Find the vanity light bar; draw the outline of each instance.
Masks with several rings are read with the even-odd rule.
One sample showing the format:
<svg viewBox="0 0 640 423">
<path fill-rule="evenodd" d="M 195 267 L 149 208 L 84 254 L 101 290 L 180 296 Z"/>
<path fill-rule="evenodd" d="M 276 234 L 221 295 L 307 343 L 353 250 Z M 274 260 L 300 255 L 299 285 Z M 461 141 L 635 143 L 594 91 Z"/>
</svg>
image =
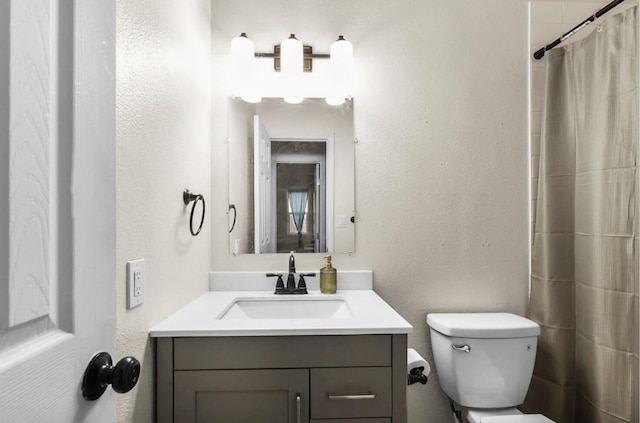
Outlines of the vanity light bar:
<svg viewBox="0 0 640 423">
<path fill-rule="evenodd" d="M 303 45 L 303 72 L 311 72 L 313 59 L 330 59 L 331 55 L 328 53 L 313 53 L 312 46 L 307 45 Z M 281 71 L 281 45 L 279 44 L 274 46 L 274 51 L 271 53 L 255 52 L 253 57 L 260 58 L 270 58 L 274 59 L 274 69 L 277 73 Z M 338 39 L 340 41 L 346 41 L 341 34 Z M 246 33 L 242 33 L 240 37 L 247 38 Z M 295 38 L 293 33 L 290 38 Z"/>
<path fill-rule="evenodd" d="M 303 72 L 312 72 L 312 63 L 313 59 L 329 59 L 331 54 L 323 54 L 313 53 L 312 47 L 307 45 L 303 45 Z M 261 53 L 257 52 L 253 55 L 258 58 L 274 58 L 274 71 L 280 72 L 281 68 L 280 64 L 281 62 L 280 45 L 274 45 L 274 53 Z"/>
<path fill-rule="evenodd" d="M 330 59 L 328 77 L 332 88 L 332 94 L 325 99 L 329 105 L 342 105 L 345 100 L 345 96 L 349 91 L 349 83 L 351 74 L 353 47 L 341 34 L 331 46 L 330 53 L 313 53 L 312 46 L 304 45 L 292 34 L 280 44 L 274 46 L 273 53 L 255 52 L 254 45 L 244 32 L 237 37 L 233 39 L 231 45 L 231 55 L 236 79 L 243 81 L 255 81 L 255 70 L 252 62 L 254 58 L 273 58 L 274 72 L 280 72 L 292 81 L 298 81 L 303 72 L 312 72 L 313 66 L 313 59 Z M 296 104 L 302 101 L 302 97 L 296 96 L 295 93 L 284 97 L 288 103 Z M 242 96 L 243 100 L 250 102 L 259 102 L 262 97 L 250 97 Z"/>
</svg>

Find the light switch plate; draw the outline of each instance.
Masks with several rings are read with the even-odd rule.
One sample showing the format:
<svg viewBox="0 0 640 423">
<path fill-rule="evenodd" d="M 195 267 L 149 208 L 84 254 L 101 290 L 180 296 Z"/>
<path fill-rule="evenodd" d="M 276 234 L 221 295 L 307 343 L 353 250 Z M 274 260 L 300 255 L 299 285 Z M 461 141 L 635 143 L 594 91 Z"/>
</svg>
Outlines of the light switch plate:
<svg viewBox="0 0 640 423">
<path fill-rule="evenodd" d="M 135 260 L 127 261 L 127 309 L 131 309 L 143 303 L 144 299 L 144 281 L 145 277 L 144 272 L 144 259 L 139 259 Z"/>
</svg>

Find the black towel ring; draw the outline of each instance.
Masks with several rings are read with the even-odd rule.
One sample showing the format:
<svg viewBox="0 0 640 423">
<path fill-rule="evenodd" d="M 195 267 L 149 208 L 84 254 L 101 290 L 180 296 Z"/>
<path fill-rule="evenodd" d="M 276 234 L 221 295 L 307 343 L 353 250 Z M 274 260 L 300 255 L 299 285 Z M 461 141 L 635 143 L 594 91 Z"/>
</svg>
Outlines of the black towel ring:
<svg viewBox="0 0 640 423">
<path fill-rule="evenodd" d="M 230 204 L 229 207 L 229 213 L 232 209 L 234 213 L 233 222 L 231 228 L 229 231 L 229 233 L 231 233 L 235 227 L 237 215 L 237 212 L 235 204 Z"/>
<path fill-rule="evenodd" d="M 206 208 L 205 201 L 203 195 L 190 193 L 187 188 L 183 193 L 183 201 L 186 206 L 192 201 L 194 201 L 191 211 L 190 216 L 190 231 L 193 237 L 197 236 L 200 232 L 202 228 L 205 216 L 205 212 Z M 201 220 L 197 231 L 194 231 L 193 226 L 193 222 L 194 212 L 198 201 L 202 201 L 203 208 Z"/>
</svg>

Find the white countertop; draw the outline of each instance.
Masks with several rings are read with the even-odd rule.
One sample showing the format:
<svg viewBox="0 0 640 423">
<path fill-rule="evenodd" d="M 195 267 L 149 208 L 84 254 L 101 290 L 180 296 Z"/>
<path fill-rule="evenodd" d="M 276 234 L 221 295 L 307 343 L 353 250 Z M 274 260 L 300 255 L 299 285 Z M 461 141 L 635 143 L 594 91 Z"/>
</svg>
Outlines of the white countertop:
<svg viewBox="0 0 640 423">
<path fill-rule="evenodd" d="M 237 298 L 263 297 L 275 297 L 272 291 L 214 291 L 204 294 L 151 329 L 150 337 L 198 337 L 221 336 L 261 336 L 304 335 L 349 335 L 372 334 L 404 334 L 413 332 L 413 327 L 371 289 L 344 289 L 332 295 L 322 294 L 318 291 L 311 290 L 307 295 L 277 296 L 295 299 L 302 297 L 306 299 L 326 299 L 330 297 L 344 300 L 348 305 L 354 317 L 317 319 L 313 318 L 287 319 L 235 319 L 217 320 Z"/>
</svg>

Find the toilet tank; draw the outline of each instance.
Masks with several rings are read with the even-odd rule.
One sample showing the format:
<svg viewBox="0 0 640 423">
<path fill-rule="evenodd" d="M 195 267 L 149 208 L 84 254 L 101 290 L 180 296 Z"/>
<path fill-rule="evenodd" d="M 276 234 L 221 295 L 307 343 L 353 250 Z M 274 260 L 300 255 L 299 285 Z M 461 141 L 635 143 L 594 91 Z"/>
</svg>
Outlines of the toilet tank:
<svg viewBox="0 0 640 423">
<path fill-rule="evenodd" d="M 478 408 L 496 408 L 513 407 L 521 404 L 524 400 L 531 378 L 536 354 L 537 340 L 540 330 L 538 324 L 522 317 L 508 313 L 436 313 L 427 315 L 427 324 L 429 325 L 435 366 L 441 387 L 448 396 L 462 406 Z"/>
</svg>

